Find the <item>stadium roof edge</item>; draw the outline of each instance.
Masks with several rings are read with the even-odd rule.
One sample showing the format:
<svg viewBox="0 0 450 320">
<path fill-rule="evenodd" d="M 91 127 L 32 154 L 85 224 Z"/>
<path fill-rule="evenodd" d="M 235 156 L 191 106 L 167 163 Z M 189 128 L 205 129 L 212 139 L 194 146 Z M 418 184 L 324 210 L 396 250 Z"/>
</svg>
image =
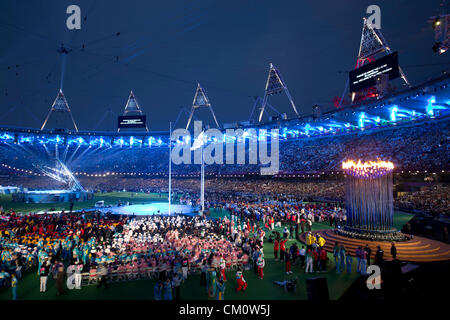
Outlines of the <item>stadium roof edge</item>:
<svg viewBox="0 0 450 320">
<path fill-rule="evenodd" d="M 312 115 L 305 115 L 300 117 L 257 124 L 242 127 L 244 128 L 279 128 L 282 126 L 288 127 L 292 125 L 298 125 L 302 122 L 319 122 L 324 120 L 324 118 L 331 117 L 349 111 L 353 112 L 362 111 L 373 106 L 384 104 L 394 104 L 393 100 L 399 100 L 414 93 L 417 94 L 426 92 L 429 86 L 434 86 L 436 91 L 437 86 L 443 86 L 442 82 L 450 79 L 450 73 L 445 74 L 404 90 L 396 92 L 379 100 L 374 99 L 335 110 L 324 112 L 320 118 L 314 119 Z M 117 132 L 113 131 L 80 131 L 61 129 L 43 129 L 3 125 L 0 125 L 0 131 L 4 132 L 17 133 L 40 134 L 46 135 L 79 136 L 105 136 L 116 137 L 139 136 L 164 136 L 168 135 L 168 131 L 150 131 L 146 132 L 138 131 Z"/>
</svg>

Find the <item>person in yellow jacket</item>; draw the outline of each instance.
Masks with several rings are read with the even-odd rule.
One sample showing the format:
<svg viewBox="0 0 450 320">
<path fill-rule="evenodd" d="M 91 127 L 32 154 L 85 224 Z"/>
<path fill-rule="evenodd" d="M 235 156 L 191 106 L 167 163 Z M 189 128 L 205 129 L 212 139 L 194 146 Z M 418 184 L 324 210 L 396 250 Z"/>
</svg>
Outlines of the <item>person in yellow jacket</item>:
<svg viewBox="0 0 450 320">
<path fill-rule="evenodd" d="M 311 245 L 316 242 L 316 237 L 310 232 L 309 232 L 306 238 L 307 249 L 309 249 L 313 246 Z"/>
<path fill-rule="evenodd" d="M 320 247 L 322 248 L 326 242 L 326 240 L 320 235 L 318 235 L 318 237 L 317 241 Z"/>
</svg>

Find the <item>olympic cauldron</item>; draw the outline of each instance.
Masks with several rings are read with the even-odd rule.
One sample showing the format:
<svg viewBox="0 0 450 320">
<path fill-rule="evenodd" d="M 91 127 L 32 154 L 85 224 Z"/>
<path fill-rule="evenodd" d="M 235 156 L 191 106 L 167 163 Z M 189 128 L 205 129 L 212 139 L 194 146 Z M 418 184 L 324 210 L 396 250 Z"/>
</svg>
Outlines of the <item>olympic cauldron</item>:
<svg viewBox="0 0 450 320">
<path fill-rule="evenodd" d="M 343 235 L 355 238 L 360 238 L 368 240 L 375 240 L 396 241 L 407 240 L 406 236 L 396 230 L 393 226 L 393 190 L 392 173 L 395 165 L 392 162 L 379 160 L 363 162 L 359 160 L 356 162 L 352 160 L 343 161 L 342 167 L 346 174 L 346 199 L 347 221 L 346 225 L 342 228 L 336 231 Z"/>
</svg>

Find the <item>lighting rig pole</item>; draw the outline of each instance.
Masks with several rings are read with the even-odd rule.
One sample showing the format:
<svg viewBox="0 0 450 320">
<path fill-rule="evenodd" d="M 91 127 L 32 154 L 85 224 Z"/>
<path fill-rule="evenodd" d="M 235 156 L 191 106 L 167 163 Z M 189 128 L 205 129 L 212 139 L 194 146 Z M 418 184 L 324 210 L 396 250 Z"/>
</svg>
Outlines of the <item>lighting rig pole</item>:
<svg viewBox="0 0 450 320">
<path fill-rule="evenodd" d="M 171 140 L 172 128 L 172 124 L 170 121 L 169 132 L 169 199 L 168 212 L 170 216 L 171 214 L 171 200 L 172 196 L 171 189 L 171 153 L 172 149 L 171 146 L 172 138 Z"/>
<path fill-rule="evenodd" d="M 203 214 L 205 208 L 204 201 L 205 197 L 204 196 L 204 179 L 205 171 L 204 166 L 205 168 L 204 158 L 205 130 L 202 126 L 202 131 L 195 139 L 193 144 L 190 149 L 191 151 L 196 150 L 200 148 L 201 164 L 201 175 L 200 173 L 201 178 L 200 185 L 201 183 L 200 198 L 200 203 L 201 207 L 200 210 L 200 214 Z"/>
<path fill-rule="evenodd" d="M 205 201 L 204 194 L 204 173 L 205 175 L 204 168 L 204 147 L 202 142 L 201 149 L 201 214 L 203 215 L 205 207 L 204 204 L 204 199 Z"/>
</svg>

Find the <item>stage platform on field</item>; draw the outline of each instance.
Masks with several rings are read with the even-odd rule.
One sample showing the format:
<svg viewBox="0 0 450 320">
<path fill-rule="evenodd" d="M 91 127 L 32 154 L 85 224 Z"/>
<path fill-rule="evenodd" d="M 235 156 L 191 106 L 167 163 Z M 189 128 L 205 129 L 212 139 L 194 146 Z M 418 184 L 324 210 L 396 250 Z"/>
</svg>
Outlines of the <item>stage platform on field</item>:
<svg viewBox="0 0 450 320">
<path fill-rule="evenodd" d="M 42 203 L 47 204 L 67 202 L 76 202 L 89 200 L 93 199 L 93 193 L 85 191 L 65 190 L 25 190 L 12 193 L 12 198 L 14 202 L 33 203 Z"/>
<path fill-rule="evenodd" d="M 124 215 L 146 216 L 157 215 L 168 215 L 169 211 L 169 207 L 168 203 L 164 202 L 153 202 L 155 203 L 143 204 L 137 204 L 116 206 L 112 207 L 98 208 L 96 209 L 104 213 L 108 212 L 112 212 L 113 214 Z M 175 204 L 171 204 L 171 214 L 180 214 L 195 215 L 196 208 L 188 205 Z"/>
<path fill-rule="evenodd" d="M 450 260 L 450 245 L 442 242 L 418 236 L 414 236 L 414 238 L 410 240 L 398 242 L 394 242 L 397 249 L 397 258 L 402 261 L 419 262 L 426 262 Z M 353 256 L 355 256 L 355 249 L 359 246 L 365 247 L 367 243 L 372 251 L 371 257 L 374 258 L 377 246 L 380 246 L 384 253 L 385 260 L 392 260 L 392 257 L 390 253 L 391 242 L 371 241 L 345 237 L 341 235 L 336 234 L 334 230 L 330 229 L 325 229 L 321 230 L 313 231 L 313 234 L 320 234 L 326 241 L 325 248 L 327 252 L 332 252 L 336 242 L 344 245 L 347 251 Z M 307 232 L 303 232 L 299 237 L 301 242 L 305 243 Z"/>
</svg>

